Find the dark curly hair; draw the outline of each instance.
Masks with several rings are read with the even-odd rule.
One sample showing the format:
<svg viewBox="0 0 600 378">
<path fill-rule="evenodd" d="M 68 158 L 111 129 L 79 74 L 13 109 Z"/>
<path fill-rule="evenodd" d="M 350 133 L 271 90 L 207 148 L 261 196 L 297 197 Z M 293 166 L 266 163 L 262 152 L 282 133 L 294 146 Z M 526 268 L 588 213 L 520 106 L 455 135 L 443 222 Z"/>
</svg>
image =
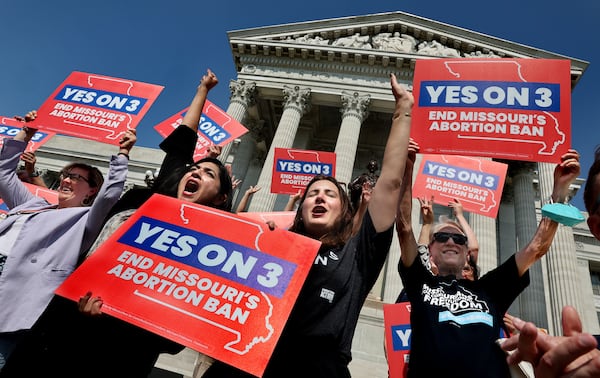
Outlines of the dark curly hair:
<svg viewBox="0 0 600 378">
<path fill-rule="evenodd" d="M 231 177 L 225 165 L 218 159 L 209 157 L 205 157 L 189 165 L 179 167 L 163 177 L 161 181 L 157 180 L 152 189 L 155 193 L 166 195 L 172 197 L 177 198 L 177 190 L 179 182 L 188 171 L 192 165 L 197 165 L 204 162 L 209 162 L 217 165 L 220 185 L 219 193 L 226 196 L 226 201 L 215 207 L 221 210 L 231 211 L 232 205 L 232 182 Z"/>
</svg>

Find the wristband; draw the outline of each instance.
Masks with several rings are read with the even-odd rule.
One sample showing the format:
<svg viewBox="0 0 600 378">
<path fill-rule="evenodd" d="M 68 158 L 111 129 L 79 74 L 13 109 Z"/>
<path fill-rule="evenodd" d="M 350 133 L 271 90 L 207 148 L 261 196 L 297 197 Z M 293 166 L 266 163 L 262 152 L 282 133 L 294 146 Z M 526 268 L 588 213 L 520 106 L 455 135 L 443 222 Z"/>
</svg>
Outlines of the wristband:
<svg viewBox="0 0 600 378">
<path fill-rule="evenodd" d="M 402 115 L 405 117 L 409 118 L 411 117 L 411 113 L 407 112 L 403 113 L 405 114 L 401 114 L 395 113 L 393 114 L 392 119 L 393 120 L 399 119 Z"/>
<path fill-rule="evenodd" d="M 116 155 L 121 155 L 125 156 L 129 161 L 129 154 L 124 152 L 120 152 Z"/>
</svg>

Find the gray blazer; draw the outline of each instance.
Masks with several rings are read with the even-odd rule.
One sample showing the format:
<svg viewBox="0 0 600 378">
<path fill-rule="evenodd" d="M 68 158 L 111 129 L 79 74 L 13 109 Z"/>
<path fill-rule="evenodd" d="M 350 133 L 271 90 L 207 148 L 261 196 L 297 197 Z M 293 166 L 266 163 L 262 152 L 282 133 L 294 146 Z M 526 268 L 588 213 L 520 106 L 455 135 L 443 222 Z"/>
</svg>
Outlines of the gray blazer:
<svg viewBox="0 0 600 378">
<path fill-rule="evenodd" d="M 92 244 L 101 229 L 106 215 L 119 198 L 123 190 L 128 170 L 128 158 L 119 155 L 111 157 L 109 172 L 92 206 L 88 207 L 52 208 L 47 201 L 30 193 L 16 175 L 16 168 L 21 154 L 26 147 L 26 143 L 12 139 L 5 139 L 0 155 L 0 196 L 10 209 L 7 217 L 0 221 L 0 233 L 9 232 L 16 219 L 23 216 L 19 211 L 28 210 L 41 210 L 29 216 L 21 228 L 0 275 L 0 332 L 11 332 L 30 328 L 45 309 L 53 295 L 54 291 L 76 267 L 80 254 L 85 252 Z"/>
</svg>

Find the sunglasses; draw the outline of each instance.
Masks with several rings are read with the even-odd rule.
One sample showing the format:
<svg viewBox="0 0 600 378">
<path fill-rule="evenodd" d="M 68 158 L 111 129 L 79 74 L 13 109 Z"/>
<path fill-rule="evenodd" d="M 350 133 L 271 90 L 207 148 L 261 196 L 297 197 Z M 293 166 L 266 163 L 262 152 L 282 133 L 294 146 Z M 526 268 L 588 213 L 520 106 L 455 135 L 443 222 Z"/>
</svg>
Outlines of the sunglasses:
<svg viewBox="0 0 600 378">
<path fill-rule="evenodd" d="M 450 238 L 452 238 L 453 242 L 458 245 L 465 245 L 467 242 L 467 237 L 461 234 L 444 232 L 438 232 L 433 234 L 433 238 L 435 242 L 443 243 L 447 242 Z"/>
<path fill-rule="evenodd" d="M 83 176 L 79 174 L 62 171 L 60 174 L 60 180 L 62 180 L 66 178 L 68 178 L 72 181 L 78 182 L 82 180 L 88 183 L 89 183 L 89 180 Z"/>
</svg>

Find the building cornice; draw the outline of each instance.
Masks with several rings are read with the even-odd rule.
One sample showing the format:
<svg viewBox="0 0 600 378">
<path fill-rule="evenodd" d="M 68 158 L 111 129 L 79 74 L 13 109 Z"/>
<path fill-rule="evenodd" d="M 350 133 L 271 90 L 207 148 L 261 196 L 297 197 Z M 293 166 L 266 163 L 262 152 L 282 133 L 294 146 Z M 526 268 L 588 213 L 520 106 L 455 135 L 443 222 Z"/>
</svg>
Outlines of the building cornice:
<svg viewBox="0 0 600 378">
<path fill-rule="evenodd" d="M 404 34 L 416 39 L 418 43 L 435 41 L 435 43 L 457 52 L 462 56 L 485 56 L 523 58 L 567 59 L 571 60 L 571 70 L 572 88 L 576 85 L 589 63 L 581 60 L 523 45 L 487 35 L 402 12 L 386 13 L 321 20 L 232 31 L 227 33 L 238 72 L 244 64 L 243 57 L 252 56 L 274 57 L 357 65 L 377 66 L 390 71 L 414 70 L 414 65 L 417 59 L 433 59 L 441 56 L 422 54 L 417 51 L 397 52 L 376 49 L 368 44 L 359 47 L 335 45 L 335 41 L 355 35 L 371 38 L 381 33 L 395 33 Z"/>
</svg>

